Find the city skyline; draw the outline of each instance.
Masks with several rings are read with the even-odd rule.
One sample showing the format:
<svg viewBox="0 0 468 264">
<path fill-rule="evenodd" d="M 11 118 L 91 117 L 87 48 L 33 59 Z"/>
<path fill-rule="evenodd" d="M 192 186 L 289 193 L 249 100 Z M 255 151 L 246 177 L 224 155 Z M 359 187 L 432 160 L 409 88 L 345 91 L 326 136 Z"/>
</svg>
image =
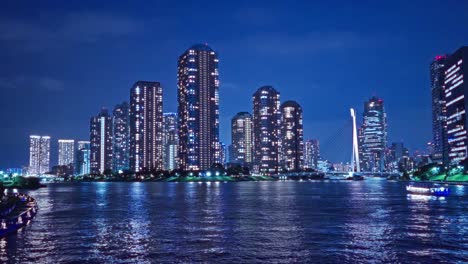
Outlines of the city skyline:
<svg viewBox="0 0 468 264">
<path fill-rule="evenodd" d="M 178 77 L 179 85 L 178 112 L 183 117 L 180 123 L 176 113 L 163 113 L 163 89 L 159 82 L 137 81 L 130 90 L 130 106 L 125 102 L 115 105 L 112 117 L 104 107 L 98 116 L 92 117 L 90 123 L 90 143 L 89 161 L 83 161 L 85 153 L 80 153 L 80 145 L 76 154 L 83 156 L 75 163 L 75 141 L 71 139 L 58 139 L 58 165 L 51 168 L 57 172 L 60 166 L 72 166 L 70 172 L 79 175 L 84 169 L 82 163 L 91 164 L 91 173 L 120 172 L 127 170 L 135 172 L 154 170 L 207 170 L 215 164 L 226 165 L 227 148 L 225 143 L 219 141 L 219 88 L 218 58 L 216 52 L 206 44 L 195 44 L 179 57 Z M 250 142 L 244 142 L 250 132 L 242 130 L 246 120 L 239 119 L 251 118 L 248 112 L 239 112 L 231 121 L 232 137 L 230 162 L 250 167 L 242 153 L 246 153 L 245 144 L 253 145 L 253 172 L 270 174 L 285 171 L 297 171 L 311 168 L 312 153 L 311 146 L 304 146 L 302 107 L 295 101 L 289 100 L 281 104 L 280 93 L 271 86 L 262 86 L 253 95 L 253 122 Z M 467 71 L 462 60 L 467 60 L 467 47 L 462 47 L 451 55 L 436 56 L 430 66 L 430 74 L 432 95 L 433 141 L 427 143 L 427 153 L 418 153 L 411 162 L 442 162 L 453 165 L 463 161 L 466 156 L 465 102 L 464 97 L 465 90 L 464 79 Z M 361 169 L 368 172 L 382 172 L 401 169 L 400 158 L 409 158 L 409 154 L 397 156 L 396 143 L 388 144 L 388 122 L 383 99 L 374 96 L 364 103 L 363 120 L 357 134 Z M 30 135 L 30 158 L 27 173 L 35 175 L 46 172 L 50 166 L 50 137 Z M 47 158 L 43 157 L 42 138 L 47 138 Z M 243 122 L 239 136 L 236 132 L 239 121 Z M 415 165 L 405 164 L 406 169 Z"/>
<path fill-rule="evenodd" d="M 318 138 L 322 143 L 327 141 L 327 130 L 337 129 L 343 121 L 348 120 L 348 107 L 355 106 L 360 117 L 360 106 L 364 100 L 374 94 L 385 99 L 390 122 L 389 127 L 389 142 L 402 141 L 412 150 L 425 148 L 425 144 L 432 139 L 430 107 L 430 82 L 427 72 L 428 65 L 436 55 L 452 52 L 468 41 L 460 26 L 467 19 L 461 17 L 459 11 L 450 4 L 443 6 L 430 4 L 426 14 L 419 14 L 412 20 L 417 4 L 406 6 L 407 10 L 397 10 L 402 3 L 397 3 L 374 25 L 387 25 L 396 14 L 403 18 L 394 25 L 377 34 L 370 34 L 374 26 L 367 26 L 365 17 L 346 28 L 343 23 L 350 15 L 344 15 L 335 28 L 329 25 L 323 28 L 323 38 L 316 37 L 316 30 L 309 31 L 298 27 L 285 42 L 279 42 L 277 34 L 283 34 L 287 26 L 268 16 L 281 10 L 281 6 L 275 5 L 265 9 L 267 19 L 264 25 L 252 25 L 252 20 L 244 19 L 244 26 L 252 27 L 244 37 L 240 36 L 238 43 L 227 43 L 228 36 L 222 32 L 196 30 L 190 34 L 170 35 L 169 42 L 150 49 L 142 44 L 140 50 L 129 49 L 134 40 L 143 43 L 149 27 L 142 27 L 142 32 L 135 32 L 132 26 L 127 33 L 114 35 L 94 36 L 84 32 L 86 41 L 80 51 L 82 59 L 74 57 L 66 51 L 77 41 L 68 37 L 60 49 L 55 49 L 49 35 L 31 34 L 42 45 L 36 46 L 43 54 L 30 47 L 25 54 L 15 49 L 15 44 L 22 44 L 24 39 L 7 34 L 8 25 L 33 25 L 36 17 L 29 17 L 16 11 L 6 17 L 5 26 L 0 32 L 6 38 L 1 44 L 10 54 L 3 54 L 10 69 L 3 70 L 1 91 L 4 98 L 13 98 L 5 103 L 2 118 L 10 126 L 2 131 L 2 144 L 9 155 L 1 154 L 2 166 L 13 167 L 27 164 L 27 143 L 24 139 L 31 134 L 47 134 L 55 139 L 62 138 L 87 139 L 87 119 L 101 106 L 111 106 L 127 97 L 129 86 L 137 79 L 159 80 L 165 88 L 165 112 L 176 110 L 176 87 L 174 58 L 193 43 L 206 42 L 219 52 L 222 65 L 220 91 L 221 104 L 220 111 L 221 142 L 230 142 L 229 119 L 238 111 L 250 111 L 249 97 L 254 90 L 264 84 L 272 84 L 287 98 L 300 102 L 304 107 L 304 138 Z M 73 10 L 64 5 L 64 15 L 55 14 L 51 10 L 47 11 L 65 26 L 84 17 L 98 19 L 119 19 L 133 26 L 135 21 L 144 25 L 148 24 L 148 14 L 129 9 L 127 15 L 118 7 L 108 11 L 108 16 L 102 16 L 97 7 L 90 6 L 88 11 L 68 16 Z M 303 41 L 312 41 L 319 38 L 331 44 L 336 37 L 338 47 L 330 45 L 324 50 L 311 45 L 310 51 L 299 44 Z M 455 25 L 455 29 L 443 39 L 434 39 L 427 29 L 443 28 L 448 25 Z M 58 67 L 62 68 L 50 50 L 77 62 L 64 74 Z M 309 19 L 312 24 L 322 19 L 326 25 L 352 7 L 345 3 L 341 9 L 331 13 L 329 19 L 322 16 Z M 352 45 L 353 34 L 375 37 L 375 43 L 363 37 L 366 53 Z M 38 57 L 43 67 L 33 67 L 36 72 L 15 62 Z M 452 16 L 436 23 L 429 20 L 439 13 L 441 9 L 451 10 Z M 330 79 L 331 74 L 325 74 L 335 67 L 353 69 L 341 73 L 341 78 Z M 346 160 L 344 156 L 331 153 L 325 144 L 323 148 L 324 156 L 332 160 Z M 297 9 L 321 11 L 327 9 L 324 5 L 302 4 Z M 228 25 L 238 19 L 221 12 L 220 25 Z M 246 14 L 247 6 L 233 8 L 232 13 L 243 18 L 250 17 Z M 328 98 L 340 107 L 329 107 L 317 102 L 317 98 Z M 45 19 L 31 29 L 41 32 L 51 22 Z M 97 56 L 96 64 L 101 70 L 89 66 L 83 59 Z M 245 38 L 258 34 L 263 37 L 262 41 L 254 39 L 251 46 Z M 359 61 L 362 69 L 351 68 L 345 61 Z M 395 37 L 389 46 L 382 42 L 382 35 Z M 134 61 L 148 56 L 152 59 L 138 67 Z M 412 55 L 412 63 L 400 64 L 402 56 Z M 57 157 L 56 146 L 51 146 L 51 165 Z M 297 10 L 297 15 L 290 23 L 294 23 L 306 16 Z M 30 78 L 37 81 L 36 88 L 27 89 Z M 122 53 L 124 58 L 111 58 L 110 51 Z M 323 61 L 319 67 L 308 63 L 313 58 Z M 297 77 L 305 74 L 312 77 L 307 83 Z M 15 4 L 8 2 L 3 11 L 11 11 Z M 168 12 L 168 23 L 173 26 L 173 13 Z M 21 106 L 13 104 L 19 97 L 26 103 Z M 407 128 L 413 120 L 417 123 L 410 133 Z M 262 14 L 260 7 L 251 11 L 255 16 Z M 398 33 L 405 21 L 409 25 L 404 32 Z M 382 61 L 386 62 L 377 70 L 370 69 Z M 310 97 L 301 95 L 311 90 L 316 96 Z M 372 10 L 374 6 L 366 6 L 361 12 Z M 241 97 L 234 103 L 229 100 L 235 96 Z M 112 39 L 118 39 L 120 44 L 111 44 Z M 5 114 L 12 111 L 16 113 L 12 117 Z M 15 21 L 8 19 L 14 15 L 18 15 Z M 261 45 L 267 39 L 271 45 Z M 286 66 L 294 70 L 281 71 Z M 409 98 L 422 97 L 414 102 Z M 150 62 L 158 64 L 148 68 Z M 277 49 L 280 44 L 284 44 L 283 49 Z M 47 69 L 55 73 L 49 76 Z M 243 65 L 242 58 L 249 62 Z M 233 32 L 240 32 L 238 26 Z M 254 68 L 256 75 L 250 75 Z M 44 106 L 38 102 L 48 102 Z M 365 71 L 371 71 L 368 77 Z M 426 31 L 420 29 L 422 25 Z"/>
</svg>

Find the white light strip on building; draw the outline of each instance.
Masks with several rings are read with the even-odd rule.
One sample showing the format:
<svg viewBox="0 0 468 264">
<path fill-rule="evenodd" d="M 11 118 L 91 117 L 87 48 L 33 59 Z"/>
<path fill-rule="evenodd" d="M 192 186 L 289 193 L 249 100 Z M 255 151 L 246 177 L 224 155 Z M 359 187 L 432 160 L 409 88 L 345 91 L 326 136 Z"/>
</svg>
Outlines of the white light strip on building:
<svg viewBox="0 0 468 264">
<path fill-rule="evenodd" d="M 101 132 L 100 139 L 100 149 L 101 147 L 100 154 L 100 172 L 102 173 L 104 172 L 105 164 L 105 117 L 101 117 L 101 129 L 100 127 Z"/>
<path fill-rule="evenodd" d="M 456 113 L 447 118 L 447 120 L 449 120 L 453 118 L 455 118 L 463 114 L 465 114 L 465 110 L 463 110 L 461 111 Z"/>
<path fill-rule="evenodd" d="M 464 95 L 462 95 L 453 100 L 448 103 L 447 102 L 447 106 L 449 106 L 457 102 L 458 101 L 462 100 L 463 98 L 464 100 Z"/>
<path fill-rule="evenodd" d="M 449 93 L 452 89 L 453 90 L 459 86 L 464 82 L 463 79 L 461 80 L 455 84 L 449 87 L 450 88 L 446 90 L 447 95 L 449 94 L 448 91 Z"/>
</svg>

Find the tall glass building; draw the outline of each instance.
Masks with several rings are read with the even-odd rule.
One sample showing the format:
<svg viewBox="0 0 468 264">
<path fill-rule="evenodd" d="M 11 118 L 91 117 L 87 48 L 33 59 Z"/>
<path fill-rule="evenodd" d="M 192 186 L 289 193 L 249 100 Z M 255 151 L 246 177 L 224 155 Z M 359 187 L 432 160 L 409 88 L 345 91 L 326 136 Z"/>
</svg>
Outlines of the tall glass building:
<svg viewBox="0 0 468 264">
<path fill-rule="evenodd" d="M 374 172 L 383 172 L 385 169 L 385 153 L 387 146 L 387 119 L 383 100 L 377 97 L 373 97 L 366 102 L 364 104 L 363 123 L 360 132 L 360 141 L 362 145 L 360 149 L 361 153 L 360 154 L 361 168 L 363 171 Z"/>
<path fill-rule="evenodd" d="M 130 129 L 129 104 L 126 102 L 124 102 L 115 106 L 113 112 L 113 171 L 128 170 L 129 168 L 130 136 Z"/>
<path fill-rule="evenodd" d="M 58 165 L 65 165 L 67 166 L 71 164 L 73 165 L 74 163 L 74 144 L 75 144 L 74 140 L 68 139 L 59 139 L 58 142 L 58 147 L 59 145 L 58 152 Z"/>
<path fill-rule="evenodd" d="M 457 164 L 464 160 L 467 156 L 467 118 L 466 111 L 467 107 L 468 85 L 465 79 L 468 77 L 468 47 L 466 46 L 459 49 L 447 58 L 444 68 L 444 87 L 446 114 L 447 143 L 448 160 L 450 164 Z"/>
<path fill-rule="evenodd" d="M 159 82 L 137 81 L 131 89 L 130 102 L 130 169 L 135 172 L 146 170 L 163 170 L 163 90 Z"/>
<path fill-rule="evenodd" d="M 112 170 L 112 160 L 113 154 L 112 137 L 113 133 L 112 132 L 112 118 L 109 114 L 107 109 L 103 108 L 100 113 L 96 116 L 91 118 L 90 123 L 90 163 L 91 173 L 104 173 L 105 170 Z"/>
<path fill-rule="evenodd" d="M 320 150 L 319 141 L 316 139 L 310 139 L 312 140 L 307 140 L 304 144 L 304 169 L 317 169 L 318 167 L 318 161 L 320 158 Z"/>
<path fill-rule="evenodd" d="M 447 59 L 447 55 L 435 56 L 430 66 L 431 91 L 432 97 L 432 119 L 433 141 L 433 153 L 431 153 L 434 161 L 437 161 L 446 164 L 448 160 L 447 146 L 445 146 L 447 141 L 445 118 L 446 120 L 446 113 L 444 87 L 444 67 Z"/>
<path fill-rule="evenodd" d="M 28 174 L 33 175 L 43 174 L 44 173 L 49 172 L 50 166 L 50 136 L 46 136 L 30 135 L 30 141 L 29 152 L 30 156 L 29 163 Z"/>
<path fill-rule="evenodd" d="M 164 121 L 164 130 L 163 143 L 164 149 L 163 153 L 164 161 L 164 170 L 170 171 L 178 168 L 177 157 L 177 151 L 179 142 L 178 133 L 178 120 L 177 113 L 164 113 L 163 119 Z"/>
<path fill-rule="evenodd" d="M 76 156 L 76 160 L 75 171 L 76 175 L 83 175 L 90 174 L 91 170 L 90 169 L 90 141 L 78 141 L 77 144 Z"/>
<path fill-rule="evenodd" d="M 280 143 L 280 165 L 282 169 L 289 171 L 297 171 L 302 169 L 303 163 L 303 152 L 304 148 L 303 141 L 303 115 L 302 108 L 296 101 L 286 101 L 281 105 L 280 110 L 281 114 L 280 137 L 279 141 Z"/>
<path fill-rule="evenodd" d="M 231 123 L 231 141 L 230 162 L 238 164 L 244 167 L 251 167 L 253 160 L 253 124 L 252 115 L 247 112 L 239 112 L 232 118 Z"/>
<path fill-rule="evenodd" d="M 218 57 L 216 52 L 207 45 L 201 44 L 197 44 L 185 51 L 178 59 L 178 104 L 179 126 L 179 167 L 185 170 L 204 170 L 210 168 L 218 157 L 220 147 L 219 136 L 219 86 Z"/>
<path fill-rule="evenodd" d="M 256 91 L 253 96 L 253 125 L 254 157 L 254 162 L 253 171 L 257 173 L 268 174 L 273 174 L 278 172 L 279 164 L 279 143 L 280 115 L 280 93 L 275 90 L 272 86 L 263 86 Z"/>
</svg>

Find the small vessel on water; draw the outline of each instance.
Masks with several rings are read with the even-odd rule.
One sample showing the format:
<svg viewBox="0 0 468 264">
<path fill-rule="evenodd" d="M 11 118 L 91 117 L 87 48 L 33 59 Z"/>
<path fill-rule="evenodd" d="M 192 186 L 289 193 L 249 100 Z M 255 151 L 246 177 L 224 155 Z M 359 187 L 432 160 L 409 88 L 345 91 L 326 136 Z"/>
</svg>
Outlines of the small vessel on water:
<svg viewBox="0 0 468 264">
<path fill-rule="evenodd" d="M 446 187 L 422 187 L 410 185 L 408 185 L 407 187 L 406 185 L 406 190 L 410 193 L 424 195 L 444 196 L 448 196 L 450 193 L 450 189 Z"/>
<path fill-rule="evenodd" d="M 364 180 L 364 176 L 363 175 L 359 173 L 355 173 L 351 172 L 351 174 L 350 172 L 347 178 L 346 176 L 346 180 L 350 180 L 359 181 Z"/>
<path fill-rule="evenodd" d="M 35 199 L 25 194 L 14 192 L 15 193 L 10 193 L 4 196 L 0 204 L 0 237 L 4 237 L 8 234 L 13 233 L 17 231 L 30 223 L 37 213 L 38 207 Z"/>
</svg>

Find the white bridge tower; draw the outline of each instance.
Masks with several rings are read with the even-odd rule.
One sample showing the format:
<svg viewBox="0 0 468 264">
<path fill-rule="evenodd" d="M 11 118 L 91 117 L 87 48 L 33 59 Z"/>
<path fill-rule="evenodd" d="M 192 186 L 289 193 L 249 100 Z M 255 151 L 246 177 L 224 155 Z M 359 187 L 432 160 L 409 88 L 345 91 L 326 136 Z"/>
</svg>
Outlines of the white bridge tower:
<svg viewBox="0 0 468 264">
<path fill-rule="evenodd" d="M 356 113 L 354 109 L 352 107 L 350 110 L 351 114 L 353 129 L 352 137 L 353 137 L 352 151 L 351 166 L 351 167 L 354 172 L 354 168 L 356 165 L 356 172 L 360 172 L 360 165 L 358 147 L 357 133 L 356 122 Z"/>
</svg>

